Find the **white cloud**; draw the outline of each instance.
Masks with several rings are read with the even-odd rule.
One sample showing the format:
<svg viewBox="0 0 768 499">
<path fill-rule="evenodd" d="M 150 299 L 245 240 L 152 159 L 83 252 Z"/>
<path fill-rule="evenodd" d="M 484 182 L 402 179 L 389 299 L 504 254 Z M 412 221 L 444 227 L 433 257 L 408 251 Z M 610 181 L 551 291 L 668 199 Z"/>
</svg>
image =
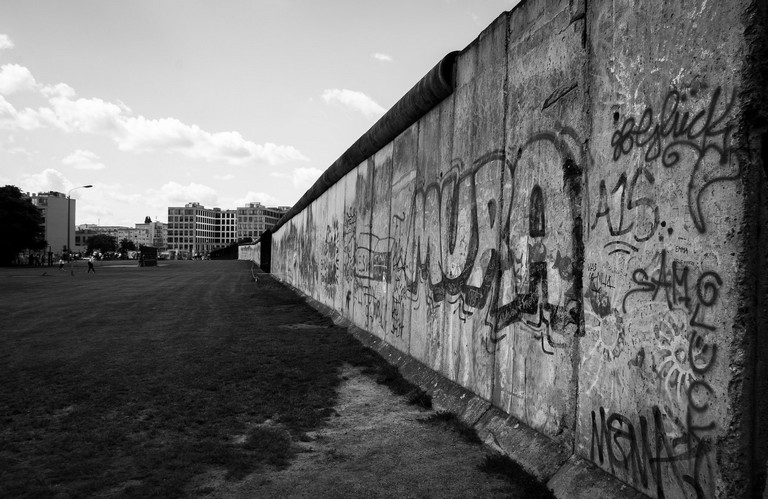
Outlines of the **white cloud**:
<svg viewBox="0 0 768 499">
<path fill-rule="evenodd" d="M 53 191 L 65 193 L 74 186 L 60 171 L 50 168 L 36 174 L 27 174 L 22 177 L 21 188 L 27 192 L 44 192 Z M 77 191 L 71 194 L 75 199 Z"/>
<path fill-rule="evenodd" d="M 366 116 L 374 116 L 383 114 L 386 110 L 372 99 L 372 98 L 361 92 L 345 89 L 327 89 L 323 92 L 322 97 L 326 103 L 336 102 L 343 105 L 351 108 L 362 113 Z"/>
<path fill-rule="evenodd" d="M 391 62 L 394 60 L 393 59 L 390 55 L 381 53 L 376 53 L 372 54 L 372 57 L 380 61 L 387 62 Z"/>
<path fill-rule="evenodd" d="M 103 220 L 110 224 L 123 225 L 130 222 L 121 221 L 115 222 L 116 212 L 110 207 L 114 206 L 114 201 L 106 205 L 95 202 L 83 202 L 76 204 L 76 211 L 75 220 L 76 224 L 98 224 Z M 131 227 L 131 225 L 126 226 Z"/>
<path fill-rule="evenodd" d="M 117 214 L 139 208 L 141 213 L 167 213 L 168 204 L 163 199 L 158 203 L 152 204 L 152 199 L 145 195 L 137 192 L 133 193 L 125 186 L 118 183 L 106 183 L 94 182 L 93 188 L 70 190 L 83 185 L 82 178 L 74 183 L 62 173 L 54 169 L 46 169 L 39 173 L 24 175 L 18 185 L 23 191 L 32 193 L 54 191 L 66 194 L 71 192 L 71 198 L 78 200 L 76 207 L 76 223 L 96 223 L 100 220 L 109 220 L 109 224 L 133 226 L 131 224 L 143 221 L 143 214 L 140 219 L 134 220 L 128 219 L 120 220 L 116 219 Z"/>
<path fill-rule="evenodd" d="M 181 154 L 189 158 L 211 162 L 222 162 L 232 165 L 259 163 L 275 165 L 308 159 L 294 147 L 270 143 L 258 144 L 244 138 L 239 132 L 233 131 L 211 133 L 195 125 L 188 125 L 175 118 L 150 119 L 141 115 L 134 115 L 131 109 L 121 102 L 113 103 L 97 98 L 77 98 L 74 89 L 66 84 L 46 85 L 38 84 L 27 68 L 13 64 L 6 64 L 0 70 L 0 94 L 9 95 L 21 89 L 35 90 L 48 104 L 37 109 L 25 108 L 19 111 L 8 101 L 0 95 L 0 127 L 11 129 L 32 129 L 49 126 L 71 133 L 77 132 L 106 135 L 115 141 L 119 149 L 135 153 L 152 152 L 165 152 Z"/>
<path fill-rule="evenodd" d="M 225 174 L 223 175 L 214 175 L 214 178 L 227 181 L 229 180 L 233 180 L 235 177 L 235 175 L 231 174 Z"/>
<path fill-rule="evenodd" d="M 255 202 L 259 202 L 266 206 L 279 206 L 279 200 L 274 196 L 266 193 L 260 192 L 256 192 L 250 191 L 243 197 L 234 201 L 234 207 L 244 207 L 248 203 Z"/>
<path fill-rule="evenodd" d="M 25 109 L 20 112 L 0 94 L 0 128 L 9 129 L 15 129 L 32 130 L 40 127 L 41 123 L 36 112 L 28 108 Z"/>
<path fill-rule="evenodd" d="M 44 97 L 49 98 L 59 97 L 72 99 L 77 95 L 74 89 L 68 85 L 63 83 L 59 83 L 54 85 L 44 85 L 40 86 L 40 92 Z"/>
<path fill-rule="evenodd" d="M 15 155 L 21 155 L 30 158 L 32 157 L 34 153 L 22 147 L 10 147 L 12 148 L 4 149 L 8 154 Z"/>
<path fill-rule="evenodd" d="M 289 179 L 293 183 L 294 187 L 301 188 L 309 188 L 322 174 L 324 170 L 308 167 L 295 168 L 292 173 L 273 172 L 271 175 L 275 177 Z"/>
<path fill-rule="evenodd" d="M 14 47 L 14 43 L 13 42 L 8 35 L 4 34 L 0 34 L 0 51 L 13 48 Z"/>
<path fill-rule="evenodd" d="M 48 168 L 39 173 L 29 174 L 22 176 L 19 186 L 23 191 L 33 193 L 54 191 L 65 194 L 70 194 L 71 198 L 80 200 L 76 206 L 76 223 L 82 223 L 84 214 L 92 214 L 94 223 L 98 215 L 113 214 L 106 207 L 112 207 L 120 203 L 127 206 L 131 206 L 141 202 L 140 196 L 125 194 L 125 189 L 118 184 L 94 184 L 92 188 L 84 189 L 76 187 L 83 186 L 82 182 L 74 183 L 58 170 Z"/>
<path fill-rule="evenodd" d="M 198 202 L 208 208 L 210 208 L 218 206 L 218 195 L 216 191 L 210 187 L 192 182 L 187 185 L 183 185 L 170 181 L 162 186 L 158 189 L 148 189 L 146 197 L 150 206 L 164 207 L 167 211 L 167 207 L 176 206 L 183 206 L 188 203 L 193 202 Z"/>
<path fill-rule="evenodd" d="M 87 150 L 77 149 L 77 150 L 63 159 L 62 164 L 79 169 L 92 170 L 100 170 L 106 167 L 100 160 L 99 156 L 92 152 Z"/>
<path fill-rule="evenodd" d="M 133 192 L 131 188 L 119 183 L 109 183 L 95 182 L 92 189 L 73 190 L 72 198 L 78 193 L 80 200 L 76 206 L 76 224 L 105 222 L 110 225 L 123 225 L 131 227 L 135 223 L 143 221 L 144 213 L 152 213 L 143 195 L 137 192 Z M 138 210 L 142 215 L 136 215 L 135 219 L 129 218 L 119 219 L 119 215 L 125 217 L 127 213 L 133 213 Z"/>
<path fill-rule="evenodd" d="M 117 136 L 121 135 L 122 123 L 125 119 L 124 113 L 131 112 L 125 105 L 107 102 L 97 98 L 87 99 L 81 98 L 75 99 L 66 95 L 56 94 L 48 100 L 52 107 L 39 109 L 40 120 L 68 132 L 78 132 L 102 134 Z"/>
<path fill-rule="evenodd" d="M 222 161 L 232 165 L 239 165 L 255 161 L 275 165 L 289 162 L 307 160 L 305 156 L 291 146 L 280 146 L 272 143 L 256 144 L 243 138 L 239 132 L 224 132 L 212 133 L 202 130 L 196 125 L 187 125 L 174 118 L 156 119 L 148 119 L 142 116 L 126 118 L 120 122 L 124 132 L 115 135 L 119 149 L 133 152 L 164 151 L 180 153 L 193 159 L 203 159 L 210 162 Z"/>
<path fill-rule="evenodd" d="M 32 74 L 26 67 L 15 64 L 5 64 L 0 67 L 0 94 L 9 95 L 21 90 L 36 90 L 37 84 Z"/>
<path fill-rule="evenodd" d="M 300 187 L 308 187 L 312 185 L 322 174 L 325 170 L 314 168 L 306 168 L 302 167 L 300 168 L 296 168 L 294 171 L 292 180 L 295 186 Z"/>
</svg>

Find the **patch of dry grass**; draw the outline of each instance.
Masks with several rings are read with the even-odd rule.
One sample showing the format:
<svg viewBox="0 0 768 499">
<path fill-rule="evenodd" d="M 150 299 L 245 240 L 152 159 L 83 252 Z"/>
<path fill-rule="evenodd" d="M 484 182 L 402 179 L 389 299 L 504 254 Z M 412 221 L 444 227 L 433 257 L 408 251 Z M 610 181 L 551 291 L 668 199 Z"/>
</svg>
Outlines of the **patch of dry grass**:
<svg viewBox="0 0 768 499">
<path fill-rule="evenodd" d="M 477 444 L 482 444 L 482 441 L 474 428 L 457 417 L 454 413 L 446 411 L 441 411 L 435 413 L 428 417 L 420 420 L 423 423 L 432 425 L 442 427 L 457 434 L 468 443 Z"/>
</svg>

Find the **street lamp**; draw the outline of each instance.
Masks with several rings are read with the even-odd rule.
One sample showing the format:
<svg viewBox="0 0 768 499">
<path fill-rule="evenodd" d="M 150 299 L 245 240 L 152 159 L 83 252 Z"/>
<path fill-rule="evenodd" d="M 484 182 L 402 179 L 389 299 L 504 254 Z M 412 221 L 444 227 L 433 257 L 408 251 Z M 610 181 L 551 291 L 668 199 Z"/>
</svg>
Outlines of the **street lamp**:
<svg viewBox="0 0 768 499">
<path fill-rule="evenodd" d="M 94 187 L 91 185 L 83 185 L 85 186 L 80 186 L 70 189 L 67 194 L 67 234 L 67 242 L 66 246 L 68 259 L 70 263 L 70 271 L 71 275 L 74 275 L 73 268 L 73 264 L 71 254 L 71 247 L 69 246 L 71 234 L 71 203 L 70 196 L 71 192 L 77 189 L 84 188 L 89 188 Z"/>
</svg>

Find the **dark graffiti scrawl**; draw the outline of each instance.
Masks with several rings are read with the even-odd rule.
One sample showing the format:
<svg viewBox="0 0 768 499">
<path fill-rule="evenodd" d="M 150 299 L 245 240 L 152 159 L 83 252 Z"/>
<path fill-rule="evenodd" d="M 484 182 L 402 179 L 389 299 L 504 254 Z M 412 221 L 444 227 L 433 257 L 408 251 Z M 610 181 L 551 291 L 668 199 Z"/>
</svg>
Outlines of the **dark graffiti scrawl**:
<svg viewBox="0 0 768 499">
<path fill-rule="evenodd" d="M 616 413 L 607 418 L 603 407 L 599 407 L 600 419 L 592 410 L 592 431 L 590 457 L 614 473 L 620 472 L 631 483 L 664 497 L 671 485 L 664 477 L 674 477 L 672 484 L 686 496 L 699 497 L 713 497 L 714 450 L 712 442 L 717 425 L 711 406 L 718 399 L 715 390 L 710 384 L 708 375 L 718 361 L 716 310 L 724 281 L 716 271 L 696 268 L 687 263 L 671 258 L 666 250 L 660 250 L 647 267 L 637 268 L 631 272 L 632 287 L 621 298 L 621 314 L 625 316 L 638 310 L 652 310 L 656 318 L 653 324 L 653 336 L 658 350 L 646 353 L 645 348 L 629 365 L 641 369 L 646 356 L 651 358 L 650 370 L 659 380 L 660 395 L 664 396 L 665 406 L 652 406 L 653 428 L 644 415 L 639 415 L 639 429 L 627 416 Z"/>
<path fill-rule="evenodd" d="M 340 268 L 339 247 L 338 222 L 333 220 L 333 224 L 326 227 L 325 237 L 322 246 L 323 257 L 320 261 L 320 279 L 327 293 L 332 296 L 335 295 L 336 285 L 338 282 L 338 276 Z"/>
<path fill-rule="evenodd" d="M 357 216 L 354 208 L 349 208 L 344 212 L 343 231 L 343 249 L 342 268 L 343 277 L 348 285 L 353 281 L 355 274 L 355 260 L 354 256 L 356 247 L 356 238 L 355 238 L 357 222 Z"/>
<path fill-rule="evenodd" d="M 390 333 L 397 338 L 402 338 L 405 327 L 405 304 L 403 297 L 406 291 L 406 283 L 404 277 L 406 266 L 406 256 L 405 249 L 401 243 L 405 238 L 405 228 L 406 213 L 393 215 L 391 229 L 394 235 L 393 239 L 390 258 L 392 271 L 391 275 L 392 295 L 390 325 Z"/>
<path fill-rule="evenodd" d="M 637 169 L 628 184 L 626 173 L 622 173 L 611 191 L 611 197 L 620 192 L 620 202 L 612 214 L 605 180 L 601 180 L 599 187 L 599 202 L 591 228 L 595 228 L 604 217 L 610 236 L 622 236 L 632 231 L 635 242 L 643 242 L 649 240 L 656 232 L 660 222 L 658 207 L 652 199 L 645 196 L 636 198 L 635 191 L 639 183 L 646 183 L 651 186 L 656 182 L 652 172 L 642 167 Z M 617 244 L 623 246 L 622 250 L 631 249 L 638 250 L 634 245 L 620 241 L 614 241 L 606 245 Z M 635 215 L 635 221 L 628 223 L 624 222 L 631 215 Z"/>
<path fill-rule="evenodd" d="M 719 86 L 713 93 L 708 105 L 698 110 L 683 110 L 689 100 L 688 96 L 675 89 L 670 90 L 664 99 L 660 113 L 656 116 L 652 106 L 647 107 L 638 121 L 632 116 L 626 118 L 621 127 L 614 132 L 611 141 L 614 162 L 629 154 L 635 149 L 645 149 L 644 159 L 648 164 L 660 159 L 664 167 L 671 168 L 683 163 L 685 151 L 689 151 L 692 156 L 686 163 L 691 165 L 691 172 L 687 188 L 689 212 L 698 231 L 706 232 L 706 225 L 701 204 L 701 195 L 705 189 L 715 183 L 738 179 L 741 173 L 739 167 L 729 167 L 731 135 L 734 127 L 730 116 L 736 100 L 736 89 L 731 92 L 730 101 L 722 96 L 722 90 Z M 601 183 L 601 205 L 605 187 Z"/>
<path fill-rule="evenodd" d="M 406 243 L 395 252 L 394 279 L 397 284 L 393 298 L 394 319 L 401 317 L 403 304 L 417 299 L 419 286 L 425 286 L 428 307 L 440 302 L 457 304 L 461 319 L 466 320 L 479 310 L 486 309 L 485 325 L 489 326 L 488 349 L 504 338 L 500 332 L 512 324 L 524 324 L 541 343 L 543 352 L 551 354 L 553 349 L 565 345 L 553 337 L 552 331 L 573 324 L 575 334 L 580 334 L 580 276 L 575 279 L 583 263 L 557 249 L 554 254 L 546 247 L 547 219 L 544 190 L 535 183 L 525 199 L 515 199 L 512 192 L 518 160 L 509 162 L 504 151 L 494 151 L 477 159 L 470 169 L 453 168 L 442 179 L 414 190 L 409 216 Z M 519 253 L 516 233 L 510 224 L 511 214 L 520 209 L 526 210 L 528 248 Z M 571 157 L 561 139 L 557 135 L 541 134 L 527 143 L 526 147 L 542 141 L 560 152 L 564 160 Z M 555 277 L 565 284 L 564 296 L 550 296 L 550 282 Z M 500 241 L 492 236 L 494 231 L 500 231 Z M 502 191 L 493 186 L 510 185 Z"/>
<path fill-rule="evenodd" d="M 610 414 L 607 418 L 604 407 L 599 407 L 599 419 L 595 412 L 591 411 L 591 428 L 590 459 L 608 467 L 612 474 L 622 473 L 631 482 L 645 489 L 653 489 L 659 499 L 666 497 L 665 493 L 671 493 L 669 484 L 665 488 L 665 476 L 673 477 L 672 485 L 686 496 L 701 498 L 711 496 L 714 487 L 712 473 L 714 466 L 712 459 L 713 444 L 709 438 L 703 438 L 685 429 L 665 415 L 659 407 L 655 406 L 651 409 L 653 425 L 650 425 L 646 416 L 639 415 L 639 429 L 627 416 L 617 413 Z"/>
</svg>

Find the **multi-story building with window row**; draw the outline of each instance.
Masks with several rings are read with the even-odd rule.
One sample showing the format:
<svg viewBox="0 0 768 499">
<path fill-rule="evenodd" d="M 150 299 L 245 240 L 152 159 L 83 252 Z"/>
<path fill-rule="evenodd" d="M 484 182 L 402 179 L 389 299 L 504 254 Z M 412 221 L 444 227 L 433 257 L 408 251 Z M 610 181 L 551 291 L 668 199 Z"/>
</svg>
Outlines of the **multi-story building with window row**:
<svg viewBox="0 0 768 499">
<path fill-rule="evenodd" d="M 233 210 L 223 210 L 219 208 L 206 208 L 199 203 L 193 202 L 181 207 L 168 207 L 167 251 L 175 253 L 177 257 L 184 258 L 208 254 L 213 250 L 225 247 L 247 237 L 256 238 L 265 230 L 274 225 L 289 207 L 270 208 L 257 203 L 251 203 Z"/>
<path fill-rule="evenodd" d="M 67 242 L 68 225 L 73 229 L 76 212 L 76 199 L 67 199 L 66 194 L 51 191 L 46 193 L 27 194 L 30 200 L 39 210 L 44 220 L 45 238 L 49 246 L 45 251 L 49 251 L 57 257 L 62 254 L 67 246 L 71 247 L 74 237 L 74 230 L 69 231 L 70 241 Z"/>
<path fill-rule="evenodd" d="M 93 224 L 84 224 L 78 225 L 75 235 L 74 251 L 84 253 L 86 252 L 89 238 L 98 234 L 105 234 L 113 237 L 117 245 L 125 239 L 132 241 L 137 248 L 141 246 L 152 246 L 164 251 L 166 246 L 166 242 L 167 223 L 157 222 L 152 222 L 135 224 L 134 228 L 123 226 L 104 226 Z"/>
<path fill-rule="evenodd" d="M 187 203 L 184 207 L 168 207 L 168 250 L 183 258 L 210 253 L 210 251 L 226 246 L 236 241 L 236 211 L 217 208 L 207 208 L 198 203 Z"/>
<path fill-rule="evenodd" d="M 156 221 L 152 222 L 148 222 L 135 224 L 136 229 L 138 232 L 138 245 L 142 245 L 154 247 L 165 251 L 167 238 L 167 225 L 168 224 Z"/>
<path fill-rule="evenodd" d="M 256 201 L 255 203 L 249 203 L 244 207 L 237 207 L 237 237 L 239 240 L 247 238 L 254 240 L 262 234 L 266 230 L 274 226 L 290 207 L 266 207 Z"/>
</svg>

